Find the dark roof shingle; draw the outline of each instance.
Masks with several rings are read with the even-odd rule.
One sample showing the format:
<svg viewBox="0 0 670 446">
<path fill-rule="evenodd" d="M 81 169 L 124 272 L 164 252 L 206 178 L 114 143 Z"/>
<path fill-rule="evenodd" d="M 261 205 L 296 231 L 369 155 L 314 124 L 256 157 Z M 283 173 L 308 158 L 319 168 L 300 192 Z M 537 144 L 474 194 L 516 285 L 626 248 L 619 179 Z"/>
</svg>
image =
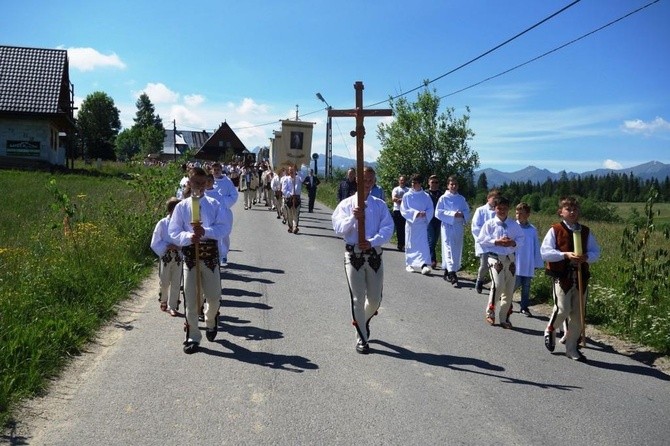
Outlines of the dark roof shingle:
<svg viewBox="0 0 670 446">
<path fill-rule="evenodd" d="M 47 49 L 0 46 L 0 111 L 5 112 L 55 114 L 64 110 L 59 110 L 59 103 L 64 76 L 68 79 L 67 66 L 67 51 L 59 49 Z"/>
</svg>

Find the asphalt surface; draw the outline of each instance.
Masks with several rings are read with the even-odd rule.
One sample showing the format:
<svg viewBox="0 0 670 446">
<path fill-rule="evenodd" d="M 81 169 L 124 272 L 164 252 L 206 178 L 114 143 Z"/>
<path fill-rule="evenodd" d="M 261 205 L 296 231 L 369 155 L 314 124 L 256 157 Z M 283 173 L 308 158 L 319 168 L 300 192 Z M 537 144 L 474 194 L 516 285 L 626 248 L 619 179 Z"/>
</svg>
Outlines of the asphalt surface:
<svg viewBox="0 0 670 446">
<path fill-rule="evenodd" d="M 670 435 L 670 376 L 593 341 L 586 344 L 587 365 L 567 359 L 560 343 L 553 354 L 545 350 L 542 334 L 547 318 L 512 315 L 513 330 L 488 326 L 484 320 L 485 294 L 477 294 L 468 280 L 457 290 L 443 280 L 439 271 L 430 277 L 404 271 L 404 255 L 389 245 L 384 251 L 385 273 L 384 298 L 379 314 L 371 323 L 371 354 L 356 354 L 348 293 L 343 268 L 343 242 L 331 231 L 330 210 L 318 204 L 314 213 L 303 212 L 299 235 L 290 234 L 273 213 L 260 206 L 244 211 L 240 201 L 236 206 L 229 265 L 222 271 L 222 314 L 218 338 L 212 343 L 203 338 L 201 351 L 191 356 L 182 353 L 183 320 L 158 311 L 157 278 L 153 278 L 128 302 L 117 320 L 59 382 L 55 382 L 48 397 L 38 400 L 1 442 L 36 445 L 116 445 L 259 444 L 296 445 L 330 444 L 419 445 L 431 444 L 500 445 L 667 445 Z"/>
</svg>

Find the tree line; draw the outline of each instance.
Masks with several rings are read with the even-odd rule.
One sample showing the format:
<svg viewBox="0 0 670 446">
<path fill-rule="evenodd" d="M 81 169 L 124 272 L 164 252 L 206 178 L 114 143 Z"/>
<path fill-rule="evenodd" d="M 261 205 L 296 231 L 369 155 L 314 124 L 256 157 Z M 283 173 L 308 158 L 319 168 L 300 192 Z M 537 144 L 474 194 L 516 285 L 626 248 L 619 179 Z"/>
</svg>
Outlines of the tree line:
<svg viewBox="0 0 670 446">
<path fill-rule="evenodd" d="M 542 196 L 554 196 L 575 195 L 597 201 L 612 202 L 644 202 L 648 199 L 649 190 L 654 189 L 659 193 L 657 201 L 666 202 L 670 199 L 670 177 L 661 180 L 654 178 L 645 180 L 635 176 L 631 173 L 609 173 L 603 176 L 588 175 L 584 176 L 579 176 L 569 179 L 563 171 L 559 180 L 546 179 L 543 183 L 535 182 L 512 182 L 503 184 L 500 188 L 510 197 L 530 197 L 536 207 Z M 485 173 L 481 173 L 478 182 L 478 188 L 487 189 Z"/>
<path fill-rule="evenodd" d="M 162 149 L 165 136 L 165 130 L 160 115 L 155 114 L 155 108 L 147 94 L 143 92 L 136 102 L 137 110 L 133 127 L 121 131 L 120 112 L 109 95 L 103 92 L 97 91 L 87 96 L 83 102 L 77 115 L 77 124 L 78 136 L 76 156 L 93 159 L 114 160 L 129 160 L 136 157 L 143 158 L 152 153 L 159 153 Z"/>
</svg>

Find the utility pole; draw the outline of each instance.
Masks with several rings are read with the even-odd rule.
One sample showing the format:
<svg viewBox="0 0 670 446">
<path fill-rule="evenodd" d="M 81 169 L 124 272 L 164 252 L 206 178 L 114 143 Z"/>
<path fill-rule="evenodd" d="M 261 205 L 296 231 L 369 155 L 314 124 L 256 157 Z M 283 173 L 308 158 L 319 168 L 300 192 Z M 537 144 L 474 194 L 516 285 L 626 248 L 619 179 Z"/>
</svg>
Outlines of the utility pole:
<svg viewBox="0 0 670 446">
<path fill-rule="evenodd" d="M 176 119 L 174 119 L 173 122 L 173 143 L 174 159 L 175 163 L 177 162 L 177 158 L 176 139 Z"/>
<path fill-rule="evenodd" d="M 325 158 L 324 169 L 324 178 L 328 179 L 332 179 L 332 117 L 330 116 L 330 112 L 332 108 L 326 101 L 320 93 L 316 93 L 317 98 L 321 101 L 325 103 L 327 107 L 326 109 L 328 114 L 327 118 L 326 129 Z"/>
</svg>

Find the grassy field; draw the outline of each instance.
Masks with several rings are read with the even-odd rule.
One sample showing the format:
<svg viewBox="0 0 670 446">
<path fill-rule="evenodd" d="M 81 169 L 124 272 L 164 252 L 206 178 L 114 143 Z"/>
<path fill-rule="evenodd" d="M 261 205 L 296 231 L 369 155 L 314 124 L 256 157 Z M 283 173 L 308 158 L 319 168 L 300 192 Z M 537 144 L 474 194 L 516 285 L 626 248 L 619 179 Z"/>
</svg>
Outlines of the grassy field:
<svg viewBox="0 0 670 446">
<path fill-rule="evenodd" d="M 154 260 L 149 244 L 154 225 L 163 212 L 164 197 L 173 193 L 180 175 L 175 172 L 157 172 L 146 169 L 134 172 L 127 166 L 122 165 L 102 171 L 92 171 L 75 174 L 58 174 L 0 171 L 0 185 L 6 194 L 0 219 L 0 425 L 9 419 L 13 407 L 20 399 L 41 393 L 48 379 L 58 374 L 68 357 L 79 353 L 81 348 L 114 313 L 115 305 L 129 294 L 149 272 Z"/>
<path fill-rule="evenodd" d="M 640 215 L 644 215 L 645 211 L 645 203 L 608 203 L 615 207 L 620 217 L 625 221 L 631 216 L 633 212 L 637 212 Z M 660 226 L 665 225 L 670 225 L 670 203 L 654 203 L 654 220 L 656 224 Z"/>
</svg>

